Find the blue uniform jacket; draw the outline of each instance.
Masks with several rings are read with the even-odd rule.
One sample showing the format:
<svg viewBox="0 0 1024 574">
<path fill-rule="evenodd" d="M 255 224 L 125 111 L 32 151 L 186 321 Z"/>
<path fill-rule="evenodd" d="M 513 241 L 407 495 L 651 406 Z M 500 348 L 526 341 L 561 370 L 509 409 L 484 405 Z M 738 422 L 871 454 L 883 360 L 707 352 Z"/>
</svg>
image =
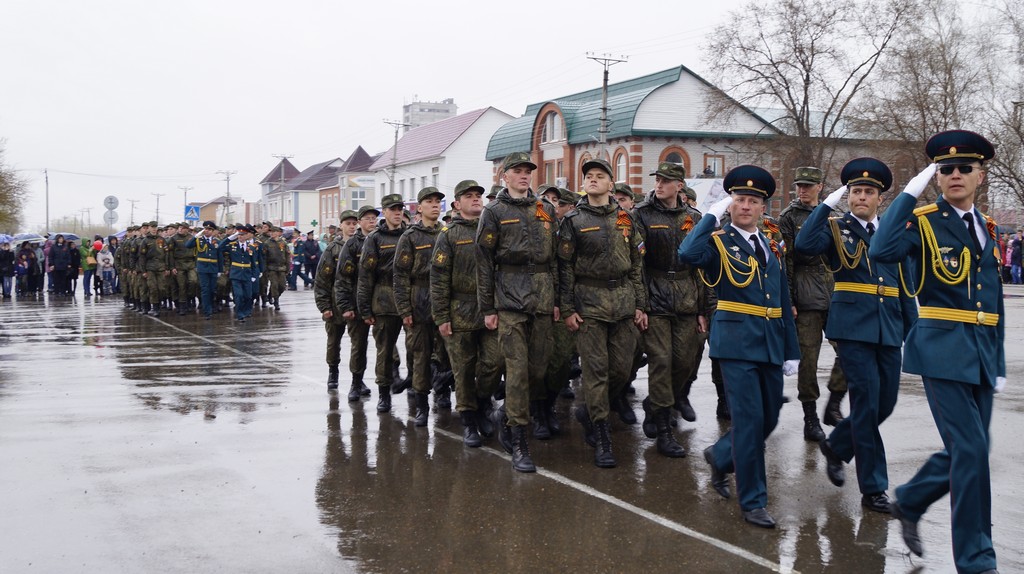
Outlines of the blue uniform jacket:
<svg viewBox="0 0 1024 574">
<path fill-rule="evenodd" d="M 936 203 L 917 210 L 931 229 L 922 254 L 922 223 L 915 214 L 916 198 L 902 192 L 887 210 L 885 223 L 879 226 L 869 251 L 871 260 L 893 264 L 907 257 L 912 258 L 918 271 L 910 277 L 904 268 L 907 289 L 916 292 L 923 278 L 923 285 L 917 297 L 922 308 L 938 308 L 999 315 L 998 325 L 990 326 L 920 317 L 909 333 L 904 352 L 904 371 L 932 378 L 951 380 L 994 387 L 997 376 L 1006 376 L 1004 343 L 1005 321 L 998 243 L 988 234 L 981 254 L 970 252 L 966 260 L 960 258 L 964 248 L 974 252 L 973 243 L 963 222 L 952 207 L 941 197 Z M 941 280 L 961 272 L 966 261 L 969 267 L 968 275 L 952 286 Z"/>
<path fill-rule="evenodd" d="M 202 236 L 197 240 L 194 236 L 188 239 L 185 244 L 185 248 L 194 248 L 196 255 L 196 269 L 197 273 L 210 273 L 215 274 L 219 273 L 222 268 L 222 262 L 219 246 L 215 239 Z"/>
<path fill-rule="evenodd" d="M 852 283 L 874 289 L 874 293 L 851 292 L 837 289 L 833 292 L 825 333 L 830 340 L 848 340 L 894 347 L 900 347 L 917 317 L 917 303 L 899 288 L 899 268 L 895 264 L 872 261 L 868 253 L 871 240 L 863 226 L 849 211 L 839 218 L 828 219 L 832 209 L 823 203 L 816 207 L 803 225 L 795 240 L 795 251 L 808 255 L 826 255 L 836 283 Z M 879 288 L 890 294 L 896 289 L 898 296 L 890 296 L 878 292 Z M 838 244 L 832 228 L 834 222 L 840 238 Z M 863 250 L 859 258 L 852 258 L 859 248 Z M 842 265 L 844 260 L 853 268 Z"/>
<path fill-rule="evenodd" d="M 721 306 L 714 314 L 710 337 L 710 356 L 714 358 L 739 360 L 780 365 L 786 360 L 796 360 L 800 357 L 786 274 L 777 256 L 767 252 L 767 268 L 754 276 L 746 287 L 738 287 L 731 282 L 724 267 L 733 267 L 736 281 L 742 283 L 752 269 L 748 262 L 754 255 L 753 247 L 728 223 L 717 236 L 721 241 L 728 258 L 728 266 L 723 266 L 722 256 L 712 234 L 717 222 L 713 215 L 705 215 L 679 246 L 678 253 L 680 261 L 702 269 L 705 280 L 715 288 Z M 768 318 L 722 310 L 721 301 L 726 301 L 763 307 L 780 308 L 781 318 Z"/>
<path fill-rule="evenodd" d="M 229 260 L 231 264 L 229 276 L 231 280 L 250 280 L 256 277 L 256 267 L 258 264 L 258 255 L 255 250 L 254 244 L 250 243 L 247 249 L 243 249 L 237 239 L 224 238 L 221 242 L 218 247 L 221 254 Z"/>
</svg>

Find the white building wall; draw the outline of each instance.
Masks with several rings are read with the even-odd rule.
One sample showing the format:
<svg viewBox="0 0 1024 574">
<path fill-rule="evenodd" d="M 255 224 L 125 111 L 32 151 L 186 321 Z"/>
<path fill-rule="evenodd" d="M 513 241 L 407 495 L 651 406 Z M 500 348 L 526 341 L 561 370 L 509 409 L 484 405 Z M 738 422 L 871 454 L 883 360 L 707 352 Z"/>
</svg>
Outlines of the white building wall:
<svg viewBox="0 0 1024 574">
<path fill-rule="evenodd" d="M 755 134 L 764 129 L 764 123 L 740 107 L 736 107 L 736 113 L 717 118 L 714 124 L 710 124 L 705 120 L 707 103 L 712 93 L 709 87 L 692 76 L 684 73 L 678 81 L 664 85 L 648 95 L 640 105 L 634 120 L 633 129 L 637 131 L 650 130 L 685 132 L 707 132 Z"/>
</svg>

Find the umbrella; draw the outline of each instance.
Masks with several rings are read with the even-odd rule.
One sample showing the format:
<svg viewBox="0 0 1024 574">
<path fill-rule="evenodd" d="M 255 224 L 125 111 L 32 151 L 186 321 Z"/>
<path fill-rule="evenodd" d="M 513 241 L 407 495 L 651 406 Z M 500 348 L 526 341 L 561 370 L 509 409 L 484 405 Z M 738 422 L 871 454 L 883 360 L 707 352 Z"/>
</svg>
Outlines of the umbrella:
<svg viewBox="0 0 1024 574">
<path fill-rule="evenodd" d="M 21 233 L 17 234 L 12 238 L 14 243 L 20 244 L 21 243 L 27 241 L 31 243 L 42 243 L 46 241 L 46 239 L 38 234 L 34 233 Z"/>
<path fill-rule="evenodd" d="M 50 233 L 51 237 L 55 237 L 58 234 L 63 235 L 66 241 L 80 242 L 81 240 L 80 236 L 74 233 L 68 232 L 60 232 L 56 233 Z"/>
<path fill-rule="evenodd" d="M 10 243 L 13 241 L 13 237 L 9 235 L 5 234 L 0 234 L 0 243 Z"/>
</svg>

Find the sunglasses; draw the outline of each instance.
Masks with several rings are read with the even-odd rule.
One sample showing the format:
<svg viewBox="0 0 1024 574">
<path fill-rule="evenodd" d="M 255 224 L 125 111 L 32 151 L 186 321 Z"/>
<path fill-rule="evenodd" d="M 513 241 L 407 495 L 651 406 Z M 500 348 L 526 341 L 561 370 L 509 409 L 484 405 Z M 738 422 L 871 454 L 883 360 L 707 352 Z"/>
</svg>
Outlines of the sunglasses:
<svg viewBox="0 0 1024 574">
<path fill-rule="evenodd" d="M 958 170 L 960 174 L 965 175 L 972 173 L 974 171 L 975 167 L 971 165 L 946 165 L 938 168 L 938 171 L 943 175 L 951 175 L 954 170 Z"/>
</svg>

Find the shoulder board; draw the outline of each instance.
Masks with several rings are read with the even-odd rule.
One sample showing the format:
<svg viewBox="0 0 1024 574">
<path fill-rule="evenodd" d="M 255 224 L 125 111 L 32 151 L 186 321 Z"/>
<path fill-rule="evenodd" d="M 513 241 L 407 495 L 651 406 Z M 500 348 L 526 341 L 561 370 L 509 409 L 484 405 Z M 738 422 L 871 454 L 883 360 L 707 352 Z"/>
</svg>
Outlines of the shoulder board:
<svg viewBox="0 0 1024 574">
<path fill-rule="evenodd" d="M 917 216 L 922 216 L 938 211 L 938 205 L 933 203 L 928 205 L 917 208 L 912 213 Z"/>
<path fill-rule="evenodd" d="M 710 235 L 715 236 L 721 235 L 725 234 L 725 231 L 720 229 L 715 231 Z"/>
<path fill-rule="evenodd" d="M 844 219 L 844 217 L 838 216 L 834 216 L 827 218 L 831 221 L 843 221 Z"/>
</svg>

